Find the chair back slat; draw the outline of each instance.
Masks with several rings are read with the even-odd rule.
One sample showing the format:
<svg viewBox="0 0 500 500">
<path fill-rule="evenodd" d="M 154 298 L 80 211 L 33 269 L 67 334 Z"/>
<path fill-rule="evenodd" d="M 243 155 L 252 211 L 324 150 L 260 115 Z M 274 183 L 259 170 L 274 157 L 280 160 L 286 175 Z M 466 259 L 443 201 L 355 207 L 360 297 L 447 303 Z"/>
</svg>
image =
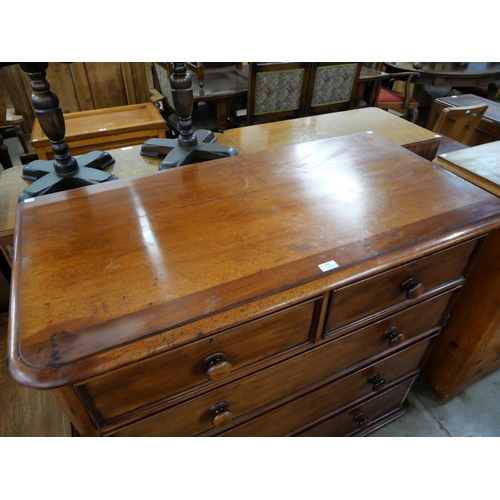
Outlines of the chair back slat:
<svg viewBox="0 0 500 500">
<path fill-rule="evenodd" d="M 444 135 L 463 144 L 469 145 L 472 136 L 488 108 L 487 104 L 478 106 L 447 107 L 442 109 L 432 131 L 436 133 L 440 133 L 447 119 L 451 118 L 454 122 L 449 132 Z"/>
</svg>

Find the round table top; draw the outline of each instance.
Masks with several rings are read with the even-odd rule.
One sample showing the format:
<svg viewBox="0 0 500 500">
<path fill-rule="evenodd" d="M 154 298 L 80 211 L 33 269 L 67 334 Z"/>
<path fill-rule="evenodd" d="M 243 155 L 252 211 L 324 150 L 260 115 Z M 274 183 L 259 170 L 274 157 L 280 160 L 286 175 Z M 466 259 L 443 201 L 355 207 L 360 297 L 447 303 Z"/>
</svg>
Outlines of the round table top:
<svg viewBox="0 0 500 500">
<path fill-rule="evenodd" d="M 423 62 L 419 63 L 407 62 L 389 62 L 384 63 L 389 71 L 418 71 L 421 76 L 413 80 L 415 84 L 448 85 L 478 85 L 491 83 L 500 79 L 500 62 L 473 62 L 465 63 L 443 62 Z M 417 68 L 413 65 L 418 65 Z"/>
</svg>

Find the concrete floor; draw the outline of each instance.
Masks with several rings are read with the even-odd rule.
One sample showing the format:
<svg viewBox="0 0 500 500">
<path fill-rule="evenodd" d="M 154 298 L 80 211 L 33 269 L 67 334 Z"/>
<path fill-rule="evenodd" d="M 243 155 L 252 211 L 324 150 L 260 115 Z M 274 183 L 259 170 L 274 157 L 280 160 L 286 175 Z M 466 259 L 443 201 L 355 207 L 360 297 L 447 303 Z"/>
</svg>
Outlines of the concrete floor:
<svg viewBox="0 0 500 500">
<path fill-rule="evenodd" d="M 370 437 L 500 437 L 500 400 L 499 396 L 500 380 L 500 369 L 487 375 L 467 388 L 465 391 L 446 403 L 440 401 L 423 378 L 419 377 L 414 384 L 408 398 L 410 405 L 408 412 L 397 420 L 373 433 Z"/>
</svg>

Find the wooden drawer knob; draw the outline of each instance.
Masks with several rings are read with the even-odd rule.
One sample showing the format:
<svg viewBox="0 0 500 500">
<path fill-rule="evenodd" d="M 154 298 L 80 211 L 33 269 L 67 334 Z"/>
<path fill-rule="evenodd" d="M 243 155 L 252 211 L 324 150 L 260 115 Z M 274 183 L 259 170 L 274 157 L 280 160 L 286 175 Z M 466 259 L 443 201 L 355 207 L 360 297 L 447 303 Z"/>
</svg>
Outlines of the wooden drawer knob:
<svg viewBox="0 0 500 500">
<path fill-rule="evenodd" d="M 422 294 L 424 290 L 424 286 L 421 282 L 417 282 L 413 277 L 407 279 L 400 285 L 400 289 L 405 292 L 406 292 L 406 296 L 408 300 L 413 300 L 417 298 Z"/>
<path fill-rule="evenodd" d="M 375 373 L 374 375 L 369 378 L 367 382 L 370 384 L 374 384 L 372 386 L 372 390 L 376 392 L 382 389 L 382 388 L 386 382 L 386 380 L 382 378 L 380 378 L 380 374 L 379 373 Z"/>
<path fill-rule="evenodd" d="M 225 356 L 222 352 L 218 352 L 210 355 L 205 358 L 203 362 L 203 366 L 206 372 L 207 378 L 213 381 L 217 381 L 221 380 L 225 378 L 230 374 L 232 369 L 232 365 L 226 360 Z"/>
<path fill-rule="evenodd" d="M 219 427 L 224 425 L 228 423 L 232 420 L 233 416 L 232 412 L 228 410 L 228 404 L 225 402 L 220 402 L 210 407 L 209 413 L 212 418 L 212 423 L 214 427 Z"/>
<path fill-rule="evenodd" d="M 389 340 L 389 346 L 392 347 L 403 341 L 405 337 L 402 333 L 398 332 L 398 331 L 397 327 L 391 327 L 384 333 L 384 337 Z"/>
<path fill-rule="evenodd" d="M 354 420 L 358 422 L 357 426 L 362 429 L 366 427 L 371 423 L 371 419 L 370 418 L 366 418 L 363 413 L 361 413 L 355 417 Z"/>
</svg>

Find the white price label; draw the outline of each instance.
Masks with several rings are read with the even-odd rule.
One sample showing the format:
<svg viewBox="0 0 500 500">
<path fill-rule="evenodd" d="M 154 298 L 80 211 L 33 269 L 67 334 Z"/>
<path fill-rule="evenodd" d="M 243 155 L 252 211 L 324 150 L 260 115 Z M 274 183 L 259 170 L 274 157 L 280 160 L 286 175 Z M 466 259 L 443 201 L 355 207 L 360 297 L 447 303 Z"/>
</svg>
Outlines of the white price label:
<svg viewBox="0 0 500 500">
<path fill-rule="evenodd" d="M 326 262 L 318 265 L 319 268 L 324 272 L 328 271 L 335 268 L 339 267 L 339 264 L 338 264 L 333 260 Z"/>
</svg>

